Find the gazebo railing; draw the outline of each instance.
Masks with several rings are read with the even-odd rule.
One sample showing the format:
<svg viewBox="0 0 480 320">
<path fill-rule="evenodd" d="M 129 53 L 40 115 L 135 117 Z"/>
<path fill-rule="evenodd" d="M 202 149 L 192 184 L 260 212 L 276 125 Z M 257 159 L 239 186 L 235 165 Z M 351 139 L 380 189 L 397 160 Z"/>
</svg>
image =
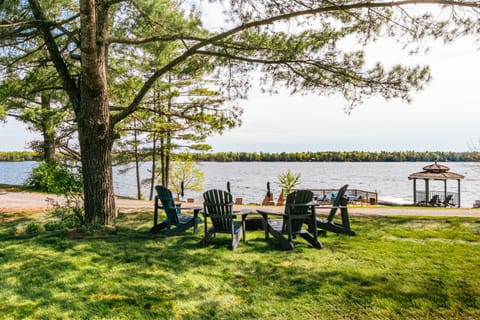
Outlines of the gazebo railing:
<svg viewBox="0 0 480 320">
<path fill-rule="evenodd" d="M 442 204 L 445 200 L 445 197 L 452 196 L 452 201 L 451 199 L 450 204 L 452 204 L 456 206 L 458 203 L 458 194 L 454 192 L 448 192 L 447 191 L 446 196 L 444 191 L 430 191 L 428 194 L 428 201 L 426 199 L 426 192 L 424 191 L 416 191 L 416 196 L 417 204 L 425 204 L 425 206 L 432 197 L 438 194 L 439 200 Z"/>
</svg>

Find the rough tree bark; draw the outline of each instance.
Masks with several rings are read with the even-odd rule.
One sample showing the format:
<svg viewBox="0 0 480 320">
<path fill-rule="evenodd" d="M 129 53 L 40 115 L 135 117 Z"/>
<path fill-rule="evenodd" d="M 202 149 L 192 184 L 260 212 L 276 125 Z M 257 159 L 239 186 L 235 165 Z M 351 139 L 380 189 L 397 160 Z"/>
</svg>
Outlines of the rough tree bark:
<svg viewBox="0 0 480 320">
<path fill-rule="evenodd" d="M 43 153 L 43 157 L 44 161 L 55 161 L 56 142 L 55 135 L 55 130 L 54 123 L 50 114 L 41 114 L 40 127 L 43 138 L 42 147 Z M 51 102 L 50 95 L 44 92 L 41 96 L 41 101 L 42 111 L 50 109 L 50 104 Z"/>
<path fill-rule="evenodd" d="M 96 6 L 95 0 L 80 0 L 81 22 L 81 57 L 80 106 L 76 111 L 82 160 L 84 188 L 85 216 L 87 224 L 95 224 L 110 225 L 115 216 L 115 204 L 112 173 L 112 160 L 111 155 L 113 146 L 114 134 L 110 114 L 107 83 L 107 45 L 104 40 L 108 35 L 108 8 L 104 6 Z"/>
</svg>

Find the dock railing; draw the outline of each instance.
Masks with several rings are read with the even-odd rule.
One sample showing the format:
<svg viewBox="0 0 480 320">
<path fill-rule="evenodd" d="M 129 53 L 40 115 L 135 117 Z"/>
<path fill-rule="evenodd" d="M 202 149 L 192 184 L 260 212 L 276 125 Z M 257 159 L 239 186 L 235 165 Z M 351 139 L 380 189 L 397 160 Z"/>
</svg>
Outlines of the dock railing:
<svg viewBox="0 0 480 320">
<path fill-rule="evenodd" d="M 378 205 L 378 193 L 376 192 L 362 190 L 356 189 L 348 189 L 345 195 L 349 201 L 350 204 L 361 205 Z M 336 196 L 338 189 L 310 189 L 314 194 L 314 199 L 323 202 L 327 204 L 332 203 Z"/>
</svg>

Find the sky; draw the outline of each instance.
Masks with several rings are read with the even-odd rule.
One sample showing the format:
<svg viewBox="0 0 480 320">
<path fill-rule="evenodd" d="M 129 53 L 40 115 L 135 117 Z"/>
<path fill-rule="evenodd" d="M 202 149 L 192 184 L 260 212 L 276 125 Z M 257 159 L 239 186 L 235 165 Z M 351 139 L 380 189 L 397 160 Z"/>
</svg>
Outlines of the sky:
<svg viewBox="0 0 480 320">
<path fill-rule="evenodd" d="M 449 46 L 436 45 L 428 55 L 412 57 L 400 54 L 399 49 L 390 43 L 380 44 L 368 52 L 373 61 L 381 61 L 387 63 L 426 64 L 431 67 L 432 80 L 423 91 L 412 93 L 413 102 L 409 103 L 399 100 L 385 100 L 381 98 L 368 99 L 349 114 L 343 112 L 347 102 L 340 96 L 325 97 L 316 95 L 292 96 L 285 91 L 278 95 L 261 94 L 258 90 L 253 90 L 242 105 L 244 109 L 243 125 L 226 133 L 209 138 L 208 142 L 213 146 L 215 151 L 281 152 L 324 151 L 408 151 L 475 151 L 480 140 L 480 54 L 479 45 L 470 40 L 459 41 Z"/>
<path fill-rule="evenodd" d="M 247 100 L 239 102 L 244 111 L 241 127 L 206 139 L 215 152 L 239 151 L 252 152 L 352 151 L 478 151 L 480 139 L 480 44 L 470 39 L 460 39 L 447 46 L 440 44 L 433 44 L 430 53 L 414 56 L 408 56 L 396 45 L 390 41 L 383 41 L 367 49 L 367 60 L 372 63 L 379 61 L 386 65 L 398 63 L 410 65 L 430 65 L 432 80 L 422 92 L 412 93 L 413 102 L 409 104 L 400 100 L 392 100 L 386 101 L 380 98 L 367 99 L 348 115 L 343 111 L 347 102 L 340 96 L 297 95 L 291 96 L 287 90 L 279 89 L 280 93 L 276 95 L 262 94 L 256 86 L 250 91 Z M 40 135 L 27 131 L 21 123 L 10 119 L 5 123 L 0 125 L 0 151 L 17 151 L 28 150 L 27 143 L 33 139 L 39 139 Z M 207 15 L 207 21 L 214 23 L 215 19 Z"/>
</svg>

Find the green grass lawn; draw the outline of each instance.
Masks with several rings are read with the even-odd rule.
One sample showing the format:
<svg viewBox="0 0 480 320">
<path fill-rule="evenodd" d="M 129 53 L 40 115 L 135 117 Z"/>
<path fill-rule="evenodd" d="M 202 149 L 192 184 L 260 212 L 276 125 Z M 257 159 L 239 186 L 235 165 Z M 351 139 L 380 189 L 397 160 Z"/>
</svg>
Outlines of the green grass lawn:
<svg viewBox="0 0 480 320">
<path fill-rule="evenodd" d="M 325 248 L 318 251 L 299 238 L 293 252 L 282 251 L 274 240 L 264 241 L 262 231 L 248 232 L 246 241 L 233 252 L 228 249 L 229 238 L 219 234 L 212 245 L 204 248 L 200 244 L 202 235 L 189 232 L 179 237 L 167 238 L 149 233 L 152 214 L 129 214 L 118 219 L 118 234 L 76 239 L 67 238 L 60 232 L 41 232 L 35 235 L 18 235 L 30 222 L 46 220 L 46 215 L 0 214 L 0 319 L 480 319 L 480 219 L 452 218 L 354 217 L 351 223 L 358 236 L 352 237 L 329 234 L 320 238 Z"/>
</svg>

